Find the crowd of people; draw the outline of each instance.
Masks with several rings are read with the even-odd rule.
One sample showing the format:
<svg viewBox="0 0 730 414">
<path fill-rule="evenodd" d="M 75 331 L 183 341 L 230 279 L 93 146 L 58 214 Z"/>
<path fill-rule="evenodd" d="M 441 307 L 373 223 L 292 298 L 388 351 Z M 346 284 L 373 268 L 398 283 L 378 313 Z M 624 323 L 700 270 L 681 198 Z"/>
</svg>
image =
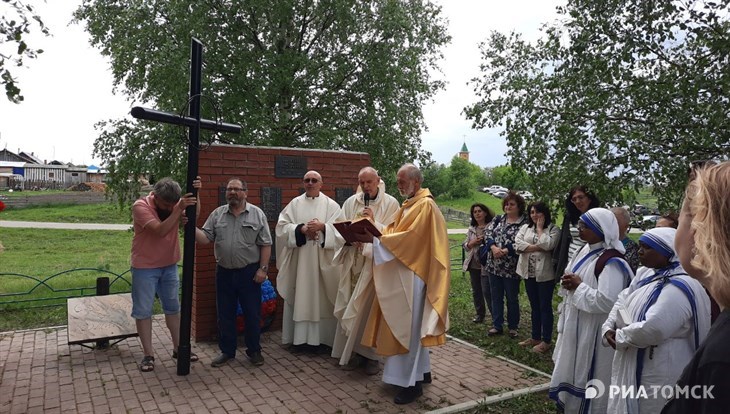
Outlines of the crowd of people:
<svg viewBox="0 0 730 414">
<path fill-rule="evenodd" d="M 560 412 L 637 413 L 721 412 L 730 398 L 730 377 L 727 373 L 729 356 L 721 350 L 728 331 L 727 311 L 721 312 L 730 297 L 730 186 L 730 162 L 705 164 L 691 168 L 681 215 L 667 213 L 657 220 L 656 228 L 646 231 L 636 242 L 627 236 L 631 216 L 626 208 L 603 209 L 599 200 L 586 186 L 576 186 L 569 191 L 565 206 L 565 215 L 561 229 L 554 224 L 548 206 L 539 200 L 527 206 L 518 194 L 511 192 L 501 201 L 504 214 L 495 215 L 481 204 L 472 205 L 470 227 L 463 245 L 466 254 L 463 269 L 471 274 L 476 324 L 485 320 L 484 298 L 491 299 L 491 325 L 486 332 L 487 336 L 503 334 L 504 296 L 507 300 L 507 320 L 510 338 L 519 338 L 519 287 L 523 279 L 530 306 L 531 326 L 529 337 L 517 343 L 537 353 L 546 353 L 551 350 L 554 363 L 549 392 Z M 559 304 L 554 312 L 553 299 L 557 294 Z M 558 335 L 553 348 L 552 338 L 555 327 Z M 554 327 L 555 312 L 559 320 Z M 493 219 L 485 223 L 484 216 Z"/>
<path fill-rule="evenodd" d="M 196 243 L 214 245 L 217 317 L 220 354 L 209 363 L 213 367 L 221 367 L 235 359 L 237 351 L 236 311 L 239 304 L 245 316 L 245 353 L 250 363 L 259 367 L 265 363 L 260 342 L 261 285 L 267 278 L 272 245 L 276 246 L 277 290 L 284 303 L 282 342 L 296 354 L 329 352 L 345 370 L 362 369 L 369 375 L 377 374 L 384 359 L 382 380 L 399 388 L 393 400 L 398 404 L 408 404 L 423 394 L 423 385 L 432 381 L 428 347 L 445 344 L 448 327 L 448 301 L 450 282 L 449 246 L 445 220 L 428 189 L 422 188 L 423 176 L 414 164 L 405 164 L 398 171 L 396 181 L 399 193 L 405 200 L 401 205 L 386 191 L 376 169 L 364 167 L 357 176 L 358 191 L 341 206 L 321 191 L 324 178 L 316 171 L 308 171 L 303 178 L 304 193 L 292 200 L 279 214 L 273 239 L 263 210 L 247 201 L 249 187 L 244 179 L 232 178 L 226 184 L 226 204 L 213 210 L 201 228 L 196 228 Z M 182 195 L 179 184 L 168 178 L 159 181 L 149 195 L 137 201 L 133 206 L 134 232 L 132 255 L 133 317 L 136 321 L 144 355 L 139 367 L 142 372 L 153 372 L 155 359 L 151 341 L 151 315 L 154 296 L 160 297 L 173 344 L 173 358 L 177 357 L 180 318 L 179 313 L 177 262 L 180 258 L 178 224 L 186 224 L 185 209 L 199 204 L 193 194 Z M 353 240 L 348 244 L 334 225 L 345 220 L 370 220 L 375 231 L 364 230 L 352 233 Z M 190 361 L 198 361 L 198 356 L 191 352 Z M 202 188 L 198 178 L 192 187 Z"/>
<path fill-rule="evenodd" d="M 730 162 L 692 168 L 681 215 L 665 215 L 635 242 L 627 236 L 629 216 L 625 209 L 605 209 L 586 185 L 569 190 L 562 227 L 555 223 L 548 204 L 540 201 L 527 204 L 521 196 L 510 191 L 502 202 L 502 214 L 495 214 L 481 202 L 470 206 L 471 224 L 462 247 L 465 251 L 464 272 L 469 272 L 475 313 L 473 323 L 490 322 L 485 335 L 520 338 L 519 290 L 523 279 L 530 307 L 530 331 L 517 343 L 539 354 L 552 353 L 554 364 L 549 393 L 563 412 L 711 412 L 730 398 L 729 358 L 723 348 L 728 331 L 728 311 L 720 313 L 711 329 L 713 303 L 725 308 L 730 299 Z M 428 347 L 442 345 L 449 326 L 450 255 L 445 221 L 415 164 L 406 164 L 399 169 L 396 182 L 403 204 L 388 194 L 376 170 L 365 166 L 357 177 L 358 191 L 341 206 L 322 192 L 323 176 L 311 170 L 303 177 L 304 193 L 292 200 L 279 214 L 273 238 L 262 210 L 247 202 L 248 183 L 235 177 L 227 182 L 226 204 L 215 209 L 196 233 L 197 243 L 214 243 L 220 355 L 210 362 L 212 367 L 220 367 L 236 357 L 236 304 L 244 310 L 246 356 L 253 365 L 264 365 L 257 320 L 261 304 L 261 283 L 268 278 L 268 264 L 275 244 L 278 273 L 276 286 L 284 304 L 282 343 L 296 353 L 328 351 L 345 370 L 363 369 L 370 376 L 382 372 L 383 382 L 399 387 L 394 402 L 405 405 L 418 398 L 432 378 Z M 144 352 L 140 371 L 154 370 L 150 315 L 155 293 L 160 297 L 176 358 L 179 330 L 178 278 L 175 265 L 180 257 L 177 233 L 178 223 L 186 223 L 185 208 L 199 203 L 192 194 L 182 195 L 178 184 L 166 178 L 156 184 L 152 193 L 133 205 L 132 287 L 133 311 Z M 715 386 L 714 399 L 697 399 L 694 395 L 657 393 L 662 386 Z M 656 391 L 645 398 L 613 397 L 610 392 L 595 392 L 598 383 L 604 390 L 650 388 Z M 334 225 L 345 220 L 369 220 L 373 227 L 350 234 L 346 239 Z M 556 315 L 552 305 L 556 295 L 560 297 Z"/>
</svg>

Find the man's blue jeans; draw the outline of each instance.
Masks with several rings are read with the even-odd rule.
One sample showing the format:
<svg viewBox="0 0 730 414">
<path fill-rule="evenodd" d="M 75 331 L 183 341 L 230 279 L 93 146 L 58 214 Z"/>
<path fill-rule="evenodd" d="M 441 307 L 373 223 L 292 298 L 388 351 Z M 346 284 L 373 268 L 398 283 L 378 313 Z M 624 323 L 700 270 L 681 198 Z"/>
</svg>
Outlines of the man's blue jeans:
<svg viewBox="0 0 730 414">
<path fill-rule="evenodd" d="M 253 263 L 241 269 L 226 269 L 217 265 L 216 272 L 216 294 L 219 337 L 219 347 L 222 352 L 231 357 L 235 357 L 237 346 L 237 335 L 236 322 L 237 304 L 239 302 L 244 313 L 245 325 L 244 338 L 247 349 L 247 354 L 260 351 L 261 284 L 254 282 L 255 274 L 259 267 L 259 263 Z"/>
<path fill-rule="evenodd" d="M 492 311 L 493 327 L 499 331 L 503 331 L 504 315 L 504 301 L 505 295 L 507 300 L 507 315 L 508 327 L 511 331 L 518 329 L 520 318 L 519 302 L 518 297 L 521 278 L 507 278 L 489 274 L 492 302 Z"/>
</svg>

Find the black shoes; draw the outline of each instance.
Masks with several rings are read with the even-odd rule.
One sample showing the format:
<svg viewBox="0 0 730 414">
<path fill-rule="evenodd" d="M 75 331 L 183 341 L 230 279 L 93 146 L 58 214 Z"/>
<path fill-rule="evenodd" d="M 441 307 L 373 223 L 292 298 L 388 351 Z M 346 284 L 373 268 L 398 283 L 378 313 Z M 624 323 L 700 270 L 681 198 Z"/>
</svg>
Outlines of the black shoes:
<svg viewBox="0 0 730 414">
<path fill-rule="evenodd" d="M 423 394 L 422 386 L 418 381 L 415 386 L 405 387 L 400 387 L 401 389 L 395 397 L 393 402 L 400 405 L 404 404 L 408 404 L 414 401 Z"/>
<path fill-rule="evenodd" d="M 426 372 L 424 375 L 423 380 L 418 382 L 424 384 L 430 384 L 432 381 L 431 372 Z"/>
<path fill-rule="evenodd" d="M 211 364 L 212 367 L 220 367 L 224 365 L 229 361 L 234 358 L 224 353 L 222 353 L 212 361 Z"/>
<path fill-rule="evenodd" d="M 264 363 L 264 359 L 260 351 L 255 351 L 257 352 L 251 352 L 249 355 L 247 351 L 249 361 L 255 366 L 262 366 Z"/>
<path fill-rule="evenodd" d="M 472 321 L 474 323 L 483 323 L 486 317 L 477 315 L 477 316 L 474 317 Z"/>
</svg>

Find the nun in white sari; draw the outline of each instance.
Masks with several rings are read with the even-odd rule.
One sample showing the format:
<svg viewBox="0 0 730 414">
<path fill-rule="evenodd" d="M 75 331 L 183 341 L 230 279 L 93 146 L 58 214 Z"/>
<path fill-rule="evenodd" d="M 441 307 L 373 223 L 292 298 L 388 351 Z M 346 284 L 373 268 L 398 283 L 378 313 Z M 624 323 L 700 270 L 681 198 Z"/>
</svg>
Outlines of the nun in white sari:
<svg viewBox="0 0 730 414">
<path fill-rule="evenodd" d="M 666 385 L 673 386 L 698 347 L 707 335 L 710 325 L 710 301 L 704 289 L 699 282 L 689 276 L 681 266 L 673 248 L 676 230 L 672 228 L 656 228 L 648 231 L 639 238 L 639 254 L 642 265 L 630 287 L 622 292 L 602 328 L 605 342 L 616 349 L 612 367 L 611 383 L 625 390 L 633 389 L 638 398 L 623 398 L 617 396 L 609 400 L 609 413 L 659 413 L 667 400 L 658 389 Z"/>
<path fill-rule="evenodd" d="M 622 255 L 625 250 L 619 238 L 619 229 L 614 213 L 604 208 L 594 208 L 581 215 L 578 225 L 580 237 L 588 243 L 571 259 L 561 280 L 560 294 L 564 301 L 559 305 L 558 338 L 553 357 L 555 365 L 550 384 L 549 396 L 556 401 L 559 409 L 567 413 L 607 413 L 607 392 L 598 398 L 586 398 L 586 388 L 599 380 L 609 388 L 614 350 L 601 344 L 601 328 L 621 291 L 628 286 L 634 274 Z"/>
</svg>

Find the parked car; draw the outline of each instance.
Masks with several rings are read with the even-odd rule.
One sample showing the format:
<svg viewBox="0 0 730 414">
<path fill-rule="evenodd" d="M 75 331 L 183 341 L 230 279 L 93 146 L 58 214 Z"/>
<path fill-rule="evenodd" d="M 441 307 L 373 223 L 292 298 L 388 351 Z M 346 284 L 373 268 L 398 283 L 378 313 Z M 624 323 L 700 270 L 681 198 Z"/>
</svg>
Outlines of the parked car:
<svg viewBox="0 0 730 414">
<path fill-rule="evenodd" d="M 510 191 L 506 188 L 498 185 L 492 185 L 492 186 L 485 188 L 487 189 L 486 192 L 490 192 L 489 193 L 494 195 L 494 193 L 500 191 L 506 192 Z"/>
<path fill-rule="evenodd" d="M 523 197 L 523 199 L 527 200 L 531 200 L 534 198 L 531 192 L 527 191 L 518 191 L 517 194 Z"/>
<path fill-rule="evenodd" d="M 494 196 L 498 198 L 503 199 L 507 196 L 508 192 L 506 191 L 496 191 L 491 193 Z"/>
</svg>

